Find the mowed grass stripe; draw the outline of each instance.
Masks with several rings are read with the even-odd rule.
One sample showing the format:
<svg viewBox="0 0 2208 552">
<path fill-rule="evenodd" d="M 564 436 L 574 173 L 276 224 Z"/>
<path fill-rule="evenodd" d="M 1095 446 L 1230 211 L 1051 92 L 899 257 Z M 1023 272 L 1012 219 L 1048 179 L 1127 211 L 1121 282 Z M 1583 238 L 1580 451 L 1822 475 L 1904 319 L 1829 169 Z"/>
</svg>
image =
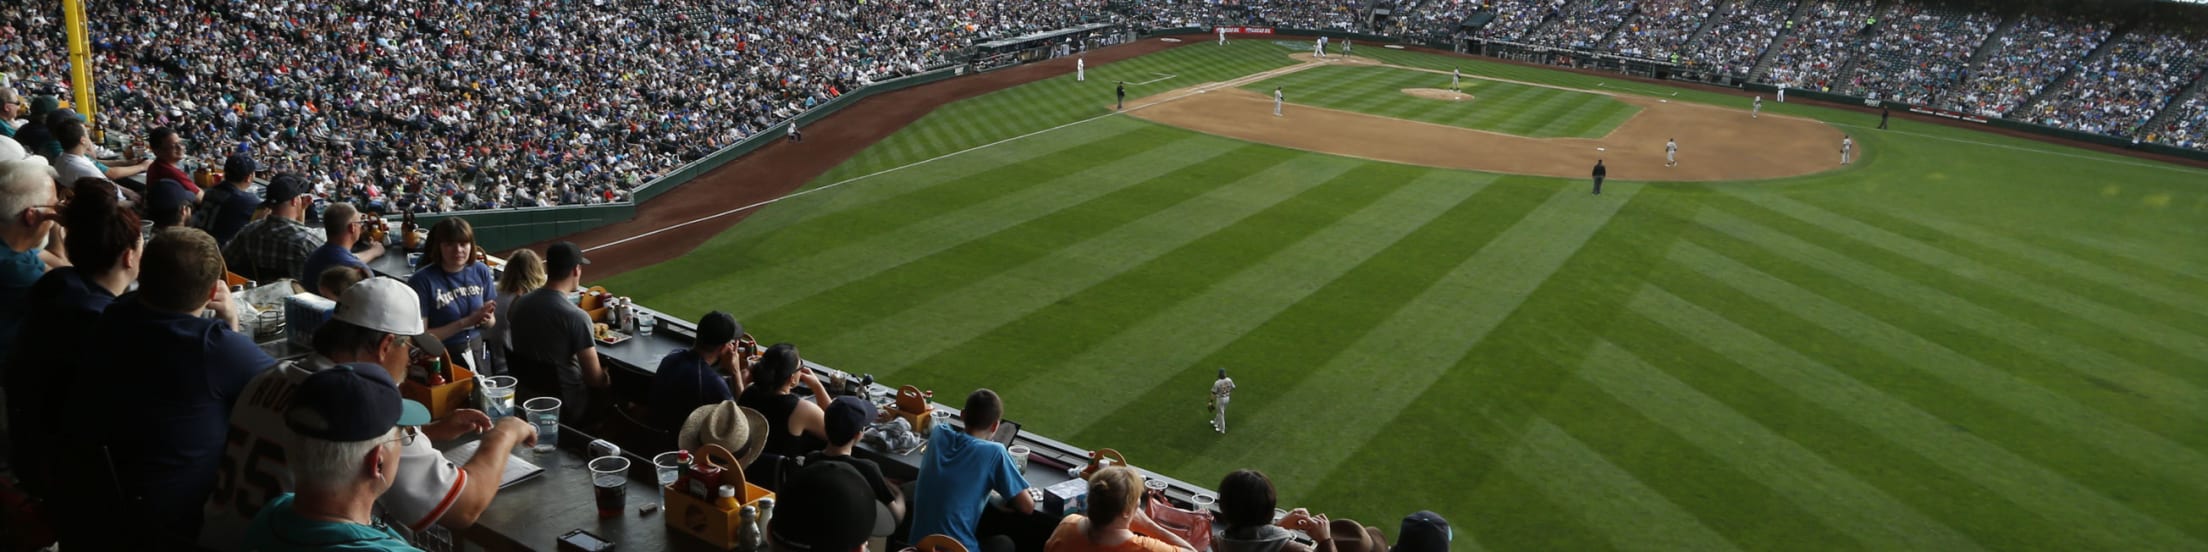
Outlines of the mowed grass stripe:
<svg viewBox="0 0 2208 552">
<path fill-rule="evenodd" d="M 1189 365 L 1199 367 L 1229 367 L 1240 386 L 1255 389 L 1290 389 L 1312 374 L 1305 367 L 1333 359 L 1481 249 L 1555 197 L 1553 188 L 1518 177 L 1500 177 L 1474 195 L 1330 281 L 1304 283 L 1318 288 L 1278 313 Z M 1167 469 L 1196 461 L 1204 452 L 1203 447 L 1147 446 L 1161 439 L 1155 420 L 1160 413 L 1197 412 L 1190 395 L 1176 390 L 1206 390 L 1214 375 L 1204 370 L 1182 370 L 1149 391 L 1105 414 L 1074 422 L 1073 443 L 1129 443 L 1123 449 L 1145 456 L 1145 465 L 1194 480 L 1217 477 L 1217 472 L 1191 467 Z M 1233 412 L 1256 412 L 1283 399 L 1283 393 L 1241 393 L 1233 403 Z M 1244 466 L 1272 470 L 1288 459 L 1276 456 Z M 1321 435 L 1301 432 L 1280 436 L 1295 442 L 1324 439 Z M 1186 430 L 1208 436 L 1210 428 L 1189 423 Z M 1232 414 L 1229 425 L 1237 428 L 1246 415 Z M 1229 433 L 1227 439 L 1241 439 L 1252 432 Z M 1284 499 L 1295 499 L 1294 489 L 1284 489 Z"/>
<path fill-rule="evenodd" d="M 1476 195 L 1491 196 L 1485 181 L 1432 172 L 1417 177 L 1328 226 L 1307 228 L 1292 244 L 1230 274 L 1222 274 L 1203 290 L 1184 299 L 1167 294 L 1149 301 L 1170 300 L 1135 320 L 1124 320 L 1114 333 L 1099 339 L 1079 339 L 1037 362 L 1064 368 L 1054 374 L 1028 373 L 1015 376 L 1016 386 L 998 384 L 1008 399 L 1040 411 L 1030 417 L 1057 428 L 1081 428 L 1098 418 L 1091 413 L 1115 411 L 1134 400 L 1159 391 L 1177 374 L 1283 312 Z M 1236 370 L 1235 377 L 1254 382 L 1262 380 L 1258 370 Z M 1152 441 L 1172 441 L 1186 433 L 1155 432 Z M 1067 404 L 1082 404 L 1082 409 L 1048 408 Z"/>
<path fill-rule="evenodd" d="M 1055 296 L 1015 302 L 1030 307 L 1025 313 L 1003 308 L 1004 318 L 985 319 L 995 325 L 947 341 L 944 346 L 900 353 L 905 359 L 887 361 L 889 366 L 916 366 L 907 376 L 941 387 L 962 388 L 986 386 L 1004 390 L 1045 374 L 1034 371 L 982 373 L 964 369 L 977 356 L 1007 357 L 1022 365 L 1058 367 L 1058 373 L 1111 375 L 1117 383 L 1128 381 L 1122 363 L 1135 348 L 1158 346 L 1171 339 L 1135 346 L 1082 364 L 1071 360 L 1085 349 L 1112 340 L 1128 329 L 1194 296 L 1180 293 L 1161 293 L 1160 289 L 1191 290 L 1214 284 L 1262 261 L 1306 235 L 1316 232 L 1396 189 L 1395 182 L 1378 186 L 1367 182 L 1404 180 L 1425 171 L 1339 159 L 1316 159 L 1267 148 L 1269 153 L 1300 160 L 1232 181 L 1209 199 L 1216 204 L 1200 212 L 1162 213 L 1162 217 L 1186 216 L 1215 222 L 1188 225 L 1182 230 L 1206 233 L 1183 242 L 1167 243 L 1172 249 L 1146 259 L 1081 259 L 1109 267 L 1075 280 L 1089 285 Z M 1100 387 L 1070 387 L 1086 399 L 1109 395 Z M 1282 185 L 1289 173 L 1314 177 L 1306 184 Z M 1040 407 L 1039 415 L 1073 417 L 1070 412 Z M 1020 405 L 1040 398 L 1025 394 Z M 1160 225 L 1176 225 L 1161 218 Z"/>
<path fill-rule="evenodd" d="M 2104 236 L 2073 232 L 2056 232 L 2037 241 L 2052 244 L 2059 242 L 2067 242 L 2058 246 L 2075 254 L 2085 253 L 2119 258 L 2134 264 L 2151 267 L 2167 274 L 2174 278 L 2184 278 L 2184 285 L 2195 285 L 2208 282 L 2201 274 L 2208 274 L 2208 262 L 2181 251 L 2174 251 L 2167 248 Z"/>
<path fill-rule="evenodd" d="M 1134 196 L 1095 208 L 1145 214 L 1122 225 L 1098 226 L 1078 234 L 1083 240 L 1042 250 L 1037 259 L 986 277 L 945 279 L 935 283 L 956 290 L 884 316 L 877 316 L 843 336 L 827 330 L 825 341 L 908 344 L 893 359 L 867 359 L 877 373 L 895 375 L 915 367 L 923 370 L 911 376 L 928 384 L 952 371 L 970 369 L 971 365 L 936 356 L 991 330 L 1114 277 L 1198 239 L 1231 226 L 1327 181 L 1320 178 L 1292 178 L 1296 175 L 1324 177 L 1349 170 L 1359 164 L 1339 159 L 1298 155 L 1291 150 L 1251 145 L 1243 152 L 1154 181 L 1168 188 L 1146 199 Z M 1188 182 L 1211 182 L 1205 186 L 1188 186 Z"/>
<path fill-rule="evenodd" d="M 2078 258 L 2052 249 L 2040 247 L 1965 223 L 1921 217 L 1917 221 L 1927 227 L 1975 244 L 1983 248 L 2002 251 L 2027 260 L 2031 264 L 2104 286 L 2111 290 L 2119 291 L 2145 298 L 2147 303 L 2179 307 L 2191 311 L 2195 316 L 2208 312 L 2208 299 L 2197 294 L 2184 292 L 2090 261 Z"/>
<path fill-rule="evenodd" d="M 1606 340 L 1597 344 L 1576 374 L 1580 381 L 1593 386 L 1744 473 L 1816 516 L 1822 523 L 1844 533 L 1870 550 L 1977 550 L 1978 544 L 1947 526 L 1928 517 L 1790 439 L 1776 433 Z"/>
<path fill-rule="evenodd" d="M 1698 221 L 1705 227 L 1761 247 L 1763 251 L 1808 266 L 1897 303 L 1908 305 L 1953 325 L 2001 341 L 2003 346 L 2039 357 L 2042 363 L 2008 357 L 1992 363 L 2017 373 L 2020 364 L 2043 364 L 2061 373 L 2035 373 L 2031 379 L 2056 389 L 2071 389 L 2067 396 L 2096 398 L 2094 404 L 2123 411 L 2138 411 L 2142 406 L 2157 410 L 2151 417 L 2163 422 L 2176 422 L 2175 431 L 2189 433 L 2198 418 L 2208 414 L 2208 395 L 2198 386 L 2022 322 L 2014 318 L 1754 222 L 1720 210 L 1703 211 Z M 2164 453 L 2195 458 L 2177 465 L 2199 465 L 2199 453 L 2159 437 Z M 1944 330 L 1936 332 L 1914 330 L 1918 335 L 1936 338 L 1953 333 Z M 2111 387 L 2138 391 L 2111 395 L 2108 391 Z M 1861 296 L 1841 289 L 1840 296 Z M 1774 263 L 1756 262 L 1768 270 Z"/>
<path fill-rule="evenodd" d="M 2057 539 L 2038 543 L 2053 549 L 2194 549 L 2202 544 L 2174 529 L 2012 453 L 1750 329 L 1654 286 L 1635 296 L 1631 306 L 1635 312 L 1673 328 L 1702 346 L 1742 361 L 1741 365 L 1843 419 L 1852 420 L 1893 444 L 1932 461 L 2008 501 L 2067 529 L 2048 535 Z M 2074 547 L 2059 544 L 2067 538 L 2087 539 Z"/>
<path fill-rule="evenodd" d="M 1337 357 L 1315 369 L 1294 388 L 1282 390 L 1282 399 L 1251 413 L 1249 429 L 1261 435 L 1318 430 L 1344 443 L 1366 443 L 1384 428 L 1362 420 L 1395 416 L 1500 324 L 1643 187 L 1622 185 L 1611 197 L 1595 197 L 1574 188 L 1559 189 L 1546 203 L 1490 242 Z M 1351 447 L 1317 450 L 1275 474 L 1277 487 L 1293 493 L 1309 490 L 1356 451 Z M 1229 441 L 1214 445 L 1193 464 L 1224 472 L 1277 452 L 1259 441 Z"/>
<path fill-rule="evenodd" d="M 1833 229 L 1880 248 L 1921 260 L 1996 289 L 2001 289 L 2073 316 L 2146 341 L 2201 362 L 2208 362 L 2208 339 L 2163 324 L 2131 312 L 2125 311 L 2039 283 L 2023 276 L 1856 219 L 1776 194 L 1736 192 L 1740 197 L 1765 208 L 1820 226 Z"/>
<path fill-rule="evenodd" d="M 695 305 L 701 316 L 707 304 L 744 305 L 748 312 L 763 313 L 802 299 L 1003 230 L 1184 167 L 1196 165 L 1236 148 L 1243 143 L 1162 129 L 1165 133 L 1118 148 L 1091 147 L 1080 151 L 1005 166 L 961 181 L 958 185 L 979 188 L 979 203 L 940 210 L 922 203 L 886 209 L 884 216 L 896 215 L 898 231 L 865 231 L 878 226 L 868 219 L 817 220 L 793 229 L 813 234 L 812 239 L 796 240 L 773 254 L 753 256 L 753 263 L 715 257 L 743 254 L 740 250 L 708 256 L 691 255 L 666 264 L 706 271 L 719 271 L 735 281 L 775 282 L 773 286 L 731 286 L 681 277 L 685 271 L 655 272 L 666 276 L 655 284 L 623 287 L 657 294 L 658 304 L 672 305 L 679 316 L 684 305 Z M 763 250 L 779 237 L 769 236 L 759 245 Z M 1125 121 L 1129 125 L 1150 126 L 1141 122 Z"/>
<path fill-rule="evenodd" d="M 1542 488 L 1543 495 L 1581 513 L 1587 523 L 1603 531 L 1616 549 L 1655 551 L 1690 550 L 1698 551 L 1739 550 L 1735 544 L 1704 525 L 1700 520 L 1616 466 L 1559 427 L 1540 417 L 1533 417 L 1502 458 L 1503 467 Z"/>
</svg>

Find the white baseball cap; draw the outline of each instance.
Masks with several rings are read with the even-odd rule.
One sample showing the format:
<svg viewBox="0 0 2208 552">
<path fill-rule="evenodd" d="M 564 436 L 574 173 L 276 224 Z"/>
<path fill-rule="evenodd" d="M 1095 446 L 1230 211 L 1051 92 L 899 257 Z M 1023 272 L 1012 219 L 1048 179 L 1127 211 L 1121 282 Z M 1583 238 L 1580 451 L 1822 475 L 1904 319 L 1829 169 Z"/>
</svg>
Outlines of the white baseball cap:
<svg viewBox="0 0 2208 552">
<path fill-rule="evenodd" d="M 443 355 L 444 349 L 441 341 L 427 332 L 426 324 L 421 315 L 419 297 L 413 289 L 398 280 L 379 276 L 356 283 L 342 292 L 331 319 L 376 331 L 410 337 L 417 348 L 430 355 Z"/>
<path fill-rule="evenodd" d="M 31 154 L 17 141 L 10 137 L 0 136 L 0 161 L 11 161 L 28 160 L 43 165 L 51 166 L 47 159 L 41 156 Z"/>
</svg>

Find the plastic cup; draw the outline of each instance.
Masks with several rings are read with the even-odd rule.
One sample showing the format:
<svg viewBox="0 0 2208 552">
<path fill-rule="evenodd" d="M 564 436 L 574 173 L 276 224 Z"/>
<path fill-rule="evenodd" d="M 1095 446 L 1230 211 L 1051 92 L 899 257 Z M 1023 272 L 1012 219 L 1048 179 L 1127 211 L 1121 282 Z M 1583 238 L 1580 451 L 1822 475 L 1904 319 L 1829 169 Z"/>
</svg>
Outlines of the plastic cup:
<svg viewBox="0 0 2208 552">
<path fill-rule="evenodd" d="M 1169 486 L 1163 479 L 1150 478 L 1145 480 L 1144 484 L 1146 489 L 1152 491 L 1165 492 Z"/>
<path fill-rule="evenodd" d="M 1202 511 L 1213 510 L 1217 500 L 1217 496 L 1206 493 L 1196 493 L 1191 498 L 1191 503 L 1195 510 Z"/>
<path fill-rule="evenodd" d="M 591 472 L 598 517 L 602 519 L 617 517 L 621 514 L 626 502 L 626 475 L 631 463 L 627 458 L 618 456 L 607 456 L 592 459 L 587 466 Z"/>
<path fill-rule="evenodd" d="M 538 433 L 538 439 L 534 449 L 537 453 L 547 453 L 556 449 L 559 427 L 558 423 L 561 404 L 560 399 L 549 397 L 532 398 L 522 404 L 527 420 L 536 426 Z"/>
<path fill-rule="evenodd" d="M 515 414 L 515 390 L 518 385 L 518 379 L 511 376 L 493 376 L 483 379 L 486 397 L 490 403 L 486 405 L 487 414 L 494 420 Z"/>
<path fill-rule="evenodd" d="M 1032 451 L 1027 447 L 1023 445 L 1013 445 L 1007 449 L 1019 471 L 1024 474 Z"/>
<path fill-rule="evenodd" d="M 656 471 L 656 480 L 661 490 L 663 504 L 667 487 L 675 483 L 680 478 L 681 466 L 678 461 L 680 450 L 658 454 L 652 458 Z"/>
</svg>

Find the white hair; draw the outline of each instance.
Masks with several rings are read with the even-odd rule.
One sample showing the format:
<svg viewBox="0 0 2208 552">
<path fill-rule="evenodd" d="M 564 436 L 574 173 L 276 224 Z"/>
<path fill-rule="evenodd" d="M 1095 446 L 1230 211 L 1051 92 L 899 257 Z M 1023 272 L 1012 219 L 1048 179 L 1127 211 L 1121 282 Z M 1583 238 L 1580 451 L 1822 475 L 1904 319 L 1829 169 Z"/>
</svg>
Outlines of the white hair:
<svg viewBox="0 0 2208 552">
<path fill-rule="evenodd" d="M 55 191 L 56 172 L 52 167 L 35 161 L 17 160 L 13 161 L 0 161 L 0 217 L 5 217 L 10 222 L 26 209 L 42 206 L 50 202 Z"/>
<path fill-rule="evenodd" d="M 351 442 L 334 442 L 297 435 L 287 453 L 287 462 L 294 475 L 295 486 L 301 489 L 336 490 L 344 489 L 358 480 L 365 456 L 374 449 L 392 440 L 397 428 L 370 440 Z"/>
</svg>

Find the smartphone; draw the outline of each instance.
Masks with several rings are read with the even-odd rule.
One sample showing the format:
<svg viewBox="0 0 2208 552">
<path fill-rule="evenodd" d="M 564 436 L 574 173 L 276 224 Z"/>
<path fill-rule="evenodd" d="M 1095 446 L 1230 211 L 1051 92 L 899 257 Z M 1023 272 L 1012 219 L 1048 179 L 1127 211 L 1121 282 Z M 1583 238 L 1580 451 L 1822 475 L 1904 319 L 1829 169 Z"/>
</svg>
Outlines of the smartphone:
<svg viewBox="0 0 2208 552">
<path fill-rule="evenodd" d="M 558 550 L 565 552 L 609 552 L 615 550 L 615 543 L 606 540 L 586 530 L 576 529 L 560 537 L 558 543 Z"/>
</svg>

